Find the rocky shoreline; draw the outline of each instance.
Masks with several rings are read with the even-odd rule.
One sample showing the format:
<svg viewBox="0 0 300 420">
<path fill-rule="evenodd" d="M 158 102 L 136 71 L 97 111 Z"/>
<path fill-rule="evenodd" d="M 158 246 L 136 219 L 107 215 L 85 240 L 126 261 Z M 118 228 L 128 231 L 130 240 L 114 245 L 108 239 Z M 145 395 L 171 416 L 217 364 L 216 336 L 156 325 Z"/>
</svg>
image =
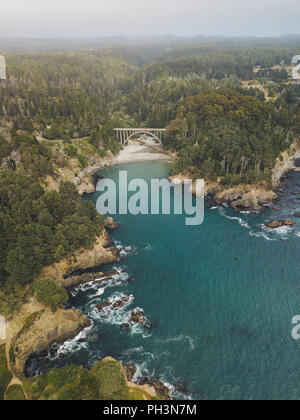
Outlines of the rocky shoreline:
<svg viewBox="0 0 300 420">
<path fill-rule="evenodd" d="M 52 351 L 52 344 L 61 344 L 76 337 L 85 329 L 91 326 L 90 319 L 80 311 L 61 307 L 54 313 L 50 308 L 33 301 L 24 305 L 21 312 L 11 321 L 10 332 L 7 343 L 9 357 L 11 369 L 21 381 L 25 381 L 25 367 L 28 360 L 33 357 L 37 357 Z M 91 282 L 102 284 L 107 283 L 121 272 L 116 269 L 106 272 L 99 271 L 91 272 L 89 270 L 111 263 L 120 261 L 119 250 L 113 247 L 106 247 L 111 241 L 106 229 L 97 240 L 92 250 L 79 250 L 71 261 L 65 260 L 43 269 L 41 277 L 47 277 L 54 280 L 57 284 L 65 288 L 69 294 L 78 287 Z M 155 398 L 166 400 L 171 399 L 171 390 L 159 381 L 144 377 L 136 383 L 131 382 L 137 370 L 135 366 L 125 366 L 120 363 L 126 375 L 129 388 L 138 389 Z M 123 306 L 132 301 L 132 296 L 125 296 L 114 302 L 107 302 L 97 305 L 99 311 L 108 307 L 113 311 L 122 309 Z M 152 329 L 152 324 L 148 322 L 144 313 L 136 309 L 132 309 L 130 323 L 142 325 L 147 329 Z M 112 218 L 107 218 L 106 223 L 108 228 L 115 229 L 117 225 Z"/>
<path fill-rule="evenodd" d="M 283 152 L 277 160 L 274 168 L 272 172 L 272 179 L 273 189 L 268 189 L 266 185 L 250 185 L 242 184 L 229 188 L 223 187 L 219 181 L 205 181 L 204 195 L 207 199 L 208 204 L 212 206 L 226 204 L 237 211 L 261 211 L 266 207 L 273 205 L 280 199 L 280 194 L 284 191 L 281 183 L 282 179 L 287 172 L 291 170 L 300 171 L 300 169 L 297 165 L 297 161 L 300 160 L 300 148 L 299 141 L 295 140 L 287 151 Z M 183 184 L 184 179 L 193 179 L 193 176 L 187 173 L 180 173 L 173 176 L 169 177 L 169 181 L 174 184 Z M 194 182 L 191 188 L 191 193 L 196 194 L 196 187 Z"/>
<path fill-rule="evenodd" d="M 81 249 L 75 253 L 71 259 L 64 259 L 59 262 L 47 267 L 43 268 L 39 278 L 47 278 L 52 280 L 57 284 L 63 287 L 68 288 L 79 285 L 77 284 L 78 279 L 73 273 L 79 273 L 89 269 L 116 262 L 118 262 L 120 258 L 120 251 L 113 246 L 111 246 L 111 240 L 109 235 L 104 228 L 102 235 L 97 238 L 97 239 L 92 249 Z"/>
<path fill-rule="evenodd" d="M 204 195 L 211 206 L 227 204 L 236 211 L 260 211 L 264 209 L 264 207 L 273 203 L 280 197 L 274 191 L 270 191 L 264 185 L 243 185 L 243 184 L 230 188 L 224 188 L 219 182 L 205 181 Z M 192 177 L 187 174 L 179 174 L 169 177 L 170 182 L 176 185 L 183 184 L 184 180 Z M 191 193 L 195 194 L 196 187 L 194 182 L 191 189 Z"/>
</svg>

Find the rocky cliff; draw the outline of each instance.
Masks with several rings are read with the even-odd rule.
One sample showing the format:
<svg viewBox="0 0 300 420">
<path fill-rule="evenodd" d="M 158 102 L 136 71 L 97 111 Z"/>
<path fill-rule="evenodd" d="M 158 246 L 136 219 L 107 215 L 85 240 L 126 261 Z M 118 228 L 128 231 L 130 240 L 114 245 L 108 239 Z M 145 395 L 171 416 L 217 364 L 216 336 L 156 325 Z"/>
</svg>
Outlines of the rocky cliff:
<svg viewBox="0 0 300 420">
<path fill-rule="evenodd" d="M 229 188 L 224 187 L 217 182 L 205 181 L 204 193 L 205 197 L 209 197 L 215 204 L 220 205 L 226 203 L 231 207 L 238 211 L 261 211 L 265 206 L 274 202 L 277 198 L 276 193 L 268 189 L 263 185 L 243 185 L 243 184 Z M 170 182 L 177 184 L 182 184 L 185 178 L 188 179 L 192 176 L 180 174 L 169 178 Z M 195 195 L 195 182 L 190 190 Z"/>
<path fill-rule="evenodd" d="M 290 170 L 296 169 L 296 160 L 300 158 L 300 146 L 298 141 L 294 141 L 291 146 L 290 149 L 282 153 L 278 159 L 277 158 L 276 164 L 273 171 L 272 176 L 273 185 L 278 186 L 283 175 Z"/>
<path fill-rule="evenodd" d="M 24 375 L 24 369 L 27 359 L 33 354 L 38 354 L 49 348 L 54 341 L 60 343 L 73 338 L 83 329 L 89 326 L 90 322 L 84 314 L 76 310 L 67 310 L 60 308 L 54 313 L 47 307 L 42 310 L 34 313 L 24 319 L 21 327 L 12 339 L 10 343 L 10 364 L 15 374 L 21 379 Z"/>
<path fill-rule="evenodd" d="M 119 251 L 113 247 L 107 247 L 110 243 L 110 237 L 104 228 L 102 235 L 97 240 L 93 248 L 91 249 L 79 249 L 72 258 L 63 260 L 48 267 L 44 267 L 40 275 L 41 278 L 47 278 L 51 279 L 61 286 L 66 287 L 70 287 L 72 286 L 66 277 L 70 276 L 73 273 L 82 271 L 90 268 L 99 267 L 104 264 L 110 264 L 119 260 Z"/>
</svg>

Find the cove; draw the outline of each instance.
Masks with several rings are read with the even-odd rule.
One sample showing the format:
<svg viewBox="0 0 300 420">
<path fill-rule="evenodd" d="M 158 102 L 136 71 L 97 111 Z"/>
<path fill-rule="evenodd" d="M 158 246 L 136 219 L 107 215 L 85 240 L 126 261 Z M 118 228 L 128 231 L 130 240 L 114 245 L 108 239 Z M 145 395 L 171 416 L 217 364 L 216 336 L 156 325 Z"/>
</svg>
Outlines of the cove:
<svg viewBox="0 0 300 420">
<path fill-rule="evenodd" d="M 125 215 L 115 216 L 121 227 L 112 233 L 116 246 L 120 248 L 123 259 L 116 266 L 119 272 L 114 281 L 104 288 L 88 286 L 79 288 L 70 301 L 72 305 L 87 314 L 93 323 L 84 340 L 76 339 L 61 346 L 59 354 L 42 360 L 35 359 L 31 367 L 32 371 L 64 366 L 71 362 L 89 366 L 106 356 L 111 356 L 127 364 L 135 364 L 138 369 L 136 377 L 147 375 L 173 385 L 173 398 L 208 399 L 268 399 L 300 399 L 300 342 L 292 338 L 292 318 L 300 313 L 300 226 L 288 227 L 272 230 L 264 226 L 265 221 L 277 218 L 283 219 L 300 210 L 300 201 L 296 202 L 292 195 L 300 181 L 300 173 L 291 173 L 286 180 L 286 193 L 281 202 L 282 213 L 267 208 L 264 212 L 239 214 L 226 207 L 206 208 L 204 223 L 199 226 L 184 226 L 184 215 Z M 117 180 L 120 170 L 127 170 L 129 179 L 144 178 L 149 184 L 152 178 L 165 178 L 168 174 L 168 165 L 162 162 L 146 162 L 108 168 L 102 176 Z M 138 325 L 128 329 L 120 328 L 128 321 L 132 308 L 140 308 L 154 327 L 149 331 Z M 120 310 L 100 314 L 94 306 L 109 299 L 113 301 L 129 295 L 134 298 Z M 96 203 L 98 192 L 86 198 Z M 132 277 L 135 282 L 127 282 Z"/>
</svg>

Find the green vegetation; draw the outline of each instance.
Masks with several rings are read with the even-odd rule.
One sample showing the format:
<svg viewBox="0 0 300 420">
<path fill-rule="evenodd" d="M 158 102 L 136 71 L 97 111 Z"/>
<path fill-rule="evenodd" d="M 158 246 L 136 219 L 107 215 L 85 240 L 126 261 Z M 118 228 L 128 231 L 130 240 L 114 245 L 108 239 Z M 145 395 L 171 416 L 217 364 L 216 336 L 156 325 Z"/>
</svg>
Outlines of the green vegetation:
<svg viewBox="0 0 300 420">
<path fill-rule="evenodd" d="M 225 177 L 224 185 L 234 183 L 234 177 L 237 177 L 237 182 L 254 183 L 268 178 L 279 154 L 289 146 L 287 137 L 288 123 L 282 115 L 278 114 L 274 105 L 264 103 L 260 99 L 243 95 L 233 90 L 225 89 L 220 89 L 216 91 L 209 90 L 185 100 L 178 110 L 176 117 L 167 128 L 166 140 L 169 147 L 178 152 L 179 158 L 175 170 L 180 171 L 188 169 L 202 177 L 211 178 L 218 176 Z"/>
<path fill-rule="evenodd" d="M 70 183 L 61 183 L 59 192 L 54 191 L 45 192 L 41 186 L 32 179 L 19 173 L 2 171 L 0 177 L 0 313 L 8 315 L 20 305 L 25 294 L 24 287 L 32 282 L 39 274 L 43 266 L 49 265 L 62 259 L 73 255 L 75 251 L 82 247 L 87 248 L 92 247 L 96 236 L 100 234 L 103 228 L 103 217 L 98 215 L 95 208 L 90 202 L 82 201 L 78 195 L 75 187 Z M 54 298 L 60 300 L 63 294 L 59 293 Z"/>
<path fill-rule="evenodd" d="M 99 393 L 100 399 L 107 400 L 125 400 L 129 398 L 129 395 L 126 380 L 124 373 L 119 364 L 114 361 L 103 361 L 98 363 L 92 368 L 91 373 L 97 378 L 99 385 Z"/>
<path fill-rule="evenodd" d="M 5 351 L 5 345 L 1 345 L 0 348 L 0 400 L 4 400 L 4 398 L 5 392 L 12 378 L 11 372 L 9 370 L 7 366 L 7 361 Z"/>
<path fill-rule="evenodd" d="M 52 280 L 46 279 L 39 279 L 34 281 L 31 288 L 32 292 L 37 298 L 38 301 L 47 305 L 50 305 L 53 312 L 55 312 L 58 306 L 64 302 L 68 302 L 68 295 L 65 289 L 55 284 Z"/>
<path fill-rule="evenodd" d="M 22 328 L 21 328 L 11 341 L 11 346 L 9 350 L 9 355 L 11 366 L 15 363 L 16 353 L 18 353 L 18 349 L 16 345 L 17 340 L 27 331 L 34 325 L 35 321 L 39 319 L 42 315 L 44 312 L 44 310 L 40 310 L 42 311 L 35 312 L 30 315 L 24 320 Z"/>
<path fill-rule="evenodd" d="M 257 41 L 204 41 L 201 37 L 188 44 L 172 42 L 160 45 L 136 46 L 117 48 L 93 48 L 89 51 L 49 53 L 7 54 L 7 80 L 0 83 L 0 313 L 8 317 L 18 310 L 27 295 L 34 294 L 38 301 L 50 306 L 54 312 L 67 298 L 66 292 L 48 279 L 38 279 L 43 267 L 73 256 L 81 247 L 90 248 L 103 228 L 103 217 L 99 216 L 91 203 L 80 199 L 73 184 L 63 181 L 58 191 L 50 191 L 51 179 L 56 181 L 64 168 L 76 176 L 97 158 L 118 153 L 120 145 L 113 127 L 167 127 L 165 146 L 179 155 L 173 172 L 187 171 L 195 177 L 217 180 L 225 187 L 243 183 L 247 184 L 264 183 L 271 186 L 271 171 L 280 153 L 289 148 L 292 142 L 300 133 L 300 86 L 292 82 L 289 77 L 291 58 L 299 52 L 299 40 Z M 125 377 L 120 365 L 112 361 L 97 363 L 91 370 L 72 365 L 64 369 L 54 369 L 37 378 L 26 380 L 24 387 L 32 399 L 143 399 L 143 392 L 139 389 L 128 389 Z M 0 395 L 1 399 L 12 376 L 7 368 L 4 347 L 0 351 Z M 24 320 L 24 325 L 12 342 L 9 359 L 13 362 L 18 351 L 16 344 L 18 337 L 32 325 L 41 313 L 37 312 Z M 22 399 L 23 393 L 19 387 L 11 387 L 8 391 L 8 399 Z"/>
<path fill-rule="evenodd" d="M 25 167 L 28 175 L 36 178 L 40 178 L 48 174 L 53 174 L 53 162 L 51 162 L 51 153 L 48 147 L 43 144 L 39 143 L 35 137 L 30 135 L 19 135 L 13 134 L 11 141 L 7 141 L 6 139 L 0 140 L 0 161 L 2 158 L 9 158 L 8 163 L 8 168 L 15 171 L 17 166 L 15 160 L 11 157 L 9 157 L 12 151 L 18 151 L 18 158 L 23 167 Z"/>
<path fill-rule="evenodd" d="M 63 369 L 53 369 L 43 374 L 42 376 L 26 380 L 23 387 L 33 400 L 54 398 L 58 400 L 119 400 L 130 399 L 129 391 L 127 385 L 125 375 L 119 363 L 115 361 L 103 361 L 98 363 L 90 370 L 86 369 L 81 366 L 71 365 Z"/>
<path fill-rule="evenodd" d="M 165 147 L 178 153 L 178 159 L 173 171 L 187 171 L 194 175 L 216 180 L 219 176 L 224 187 L 242 183 L 271 183 L 271 171 L 277 158 L 300 132 L 300 86 L 289 81 L 288 73 L 291 57 L 297 53 L 298 41 L 258 42 L 237 41 L 205 42 L 200 39 L 190 44 L 166 44 L 153 46 L 98 49 L 89 52 L 18 54 L 10 54 L 7 58 L 7 80 L 0 85 L 0 202 L 0 311 L 7 316 L 19 306 L 28 291 L 28 287 L 38 276 L 43 266 L 71 256 L 81 247 L 91 247 L 96 235 L 102 230 L 102 222 L 92 205 L 81 201 L 71 184 L 63 183 L 59 192 L 42 190 L 47 176 L 55 180 L 64 168 L 77 174 L 98 156 L 102 157 L 120 151 L 120 144 L 114 132 L 113 127 L 167 127 Z"/>
<path fill-rule="evenodd" d="M 17 401 L 26 400 L 22 387 L 19 385 L 13 385 L 9 387 L 6 393 L 6 400 L 13 401 Z"/>
</svg>

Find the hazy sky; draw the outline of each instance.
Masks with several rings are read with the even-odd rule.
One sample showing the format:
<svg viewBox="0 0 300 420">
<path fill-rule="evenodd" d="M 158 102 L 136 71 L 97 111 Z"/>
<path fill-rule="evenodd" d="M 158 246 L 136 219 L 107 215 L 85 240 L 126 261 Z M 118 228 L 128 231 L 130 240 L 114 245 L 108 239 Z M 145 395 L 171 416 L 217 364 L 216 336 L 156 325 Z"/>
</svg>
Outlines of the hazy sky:
<svg viewBox="0 0 300 420">
<path fill-rule="evenodd" d="M 78 37 L 101 36 L 130 35 L 159 35 L 168 33 L 178 35 L 195 35 L 199 34 L 212 35 L 249 35 L 266 36 L 300 33 L 300 0 L 1 0 L 0 11 L 0 36 L 17 37 Z"/>
</svg>

